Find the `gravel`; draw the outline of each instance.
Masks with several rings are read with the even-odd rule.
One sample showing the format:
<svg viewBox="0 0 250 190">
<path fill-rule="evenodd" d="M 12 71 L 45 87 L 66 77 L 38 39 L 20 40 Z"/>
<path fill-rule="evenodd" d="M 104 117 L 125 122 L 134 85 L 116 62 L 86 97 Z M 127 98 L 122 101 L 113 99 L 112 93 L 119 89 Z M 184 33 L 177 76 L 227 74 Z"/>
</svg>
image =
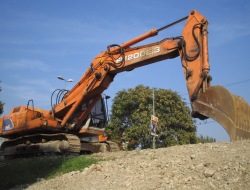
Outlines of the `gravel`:
<svg viewBox="0 0 250 190">
<path fill-rule="evenodd" d="M 105 153 L 97 153 L 89 156 L 104 159 L 110 159 L 107 161 L 102 161 L 89 167 L 81 171 L 74 171 L 54 178 L 49 180 L 38 178 L 36 183 L 27 187 L 27 190 L 48 189 L 72 189 L 76 190 L 81 189 L 98 189 L 102 190 L 109 189 L 161 189 L 244 189 L 250 189 L 250 140 L 243 140 L 245 141 L 211 143 L 176 146 L 165 148 L 128 151 L 124 151 Z"/>
</svg>

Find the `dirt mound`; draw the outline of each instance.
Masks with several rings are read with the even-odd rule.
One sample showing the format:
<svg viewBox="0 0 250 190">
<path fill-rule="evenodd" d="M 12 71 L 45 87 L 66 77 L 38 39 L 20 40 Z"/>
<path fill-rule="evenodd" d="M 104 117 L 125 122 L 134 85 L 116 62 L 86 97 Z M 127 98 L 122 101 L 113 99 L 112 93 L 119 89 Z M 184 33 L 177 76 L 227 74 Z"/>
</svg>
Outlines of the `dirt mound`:
<svg viewBox="0 0 250 190">
<path fill-rule="evenodd" d="M 250 140 L 233 142 L 229 143 L 225 142 L 202 144 L 175 146 L 167 148 L 125 151 L 106 153 L 98 153 L 91 156 L 112 160 L 100 162 L 98 165 L 93 165 L 83 170 L 62 175 L 50 180 L 43 180 L 26 188 L 29 190 L 40 189 L 116 189 L 250 189 Z"/>
</svg>

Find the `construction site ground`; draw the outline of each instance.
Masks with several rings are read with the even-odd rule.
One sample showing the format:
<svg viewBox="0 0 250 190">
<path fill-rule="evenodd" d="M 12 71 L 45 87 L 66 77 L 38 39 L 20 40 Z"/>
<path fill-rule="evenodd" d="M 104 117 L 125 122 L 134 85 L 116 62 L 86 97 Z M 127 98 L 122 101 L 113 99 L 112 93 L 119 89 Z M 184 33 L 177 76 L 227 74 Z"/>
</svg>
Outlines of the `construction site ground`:
<svg viewBox="0 0 250 190">
<path fill-rule="evenodd" d="M 72 189 L 76 190 L 84 189 L 88 190 L 95 189 L 101 190 L 122 189 L 193 189 L 250 189 L 250 140 L 245 140 L 228 143 L 224 142 L 201 144 L 196 144 L 177 146 L 167 148 L 126 151 L 99 153 L 94 154 L 89 156 L 104 159 L 109 159 L 106 161 L 102 161 L 83 170 L 71 172 L 48 180 L 42 179 L 37 179 L 37 183 L 23 186 L 16 187 L 15 189 L 24 188 L 28 190 L 47 189 L 63 189 L 67 190 Z"/>
</svg>

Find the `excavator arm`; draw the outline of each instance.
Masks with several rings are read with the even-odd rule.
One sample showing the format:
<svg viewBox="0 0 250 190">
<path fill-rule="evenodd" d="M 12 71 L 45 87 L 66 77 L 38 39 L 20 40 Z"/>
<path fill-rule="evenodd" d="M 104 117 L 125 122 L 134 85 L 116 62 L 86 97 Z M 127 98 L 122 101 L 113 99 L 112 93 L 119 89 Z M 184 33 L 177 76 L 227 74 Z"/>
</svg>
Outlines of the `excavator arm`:
<svg viewBox="0 0 250 190">
<path fill-rule="evenodd" d="M 219 122 L 225 128 L 229 135 L 231 140 L 242 139 L 249 139 L 250 135 L 250 123 L 249 119 L 250 111 L 249 105 L 240 97 L 233 95 L 223 87 L 219 86 L 210 86 L 212 78 L 209 74 L 210 67 L 208 59 L 208 49 L 207 30 L 208 20 L 195 10 L 192 10 L 188 16 L 162 28 L 158 29 L 153 29 L 146 33 L 132 40 L 121 45 L 113 44 L 108 46 L 107 50 L 96 56 L 85 73 L 72 90 L 65 94 L 61 102 L 57 105 L 52 105 L 51 111 L 40 110 L 33 107 L 33 118 L 30 111 L 31 117 L 30 122 L 24 121 L 22 127 L 18 129 L 6 131 L 0 130 L 0 135 L 10 137 L 13 135 L 18 136 L 18 133 L 31 130 L 44 129 L 54 131 L 68 132 L 76 134 L 88 132 L 82 127 L 91 110 L 101 97 L 102 92 L 109 87 L 116 74 L 125 71 L 130 71 L 136 68 L 163 60 L 174 58 L 180 56 L 184 75 L 192 108 L 192 116 L 196 118 L 203 119 L 211 118 Z M 162 41 L 141 46 L 131 47 L 134 45 L 150 37 L 156 36 L 159 32 L 173 25 L 187 19 L 187 21 L 181 36 L 163 39 Z M 80 107 L 87 104 L 89 106 L 79 114 L 75 114 Z M 8 118 L 14 117 L 14 112 L 4 119 L 0 117 L 0 128 L 4 120 Z M 101 134 L 98 131 L 92 133 Z"/>
<path fill-rule="evenodd" d="M 121 45 L 117 45 L 115 44 L 108 46 L 107 50 L 95 57 L 91 64 L 91 68 L 88 69 L 85 74 L 75 87 L 71 90 L 67 96 L 54 110 L 54 116 L 56 117 L 61 115 L 64 116 L 61 123 L 62 128 L 68 121 L 77 108 L 77 107 L 95 97 L 107 89 L 116 74 L 126 71 L 130 71 L 136 68 L 163 60 L 174 58 L 181 55 L 182 65 L 191 103 L 197 99 L 200 94 L 204 92 L 210 85 L 211 78 L 208 73 L 209 71 L 207 37 L 207 29 L 208 21 L 196 11 L 192 11 L 189 16 L 182 19 L 174 23 L 175 24 L 186 19 L 188 19 L 183 31 L 182 36 L 164 39 L 159 42 L 130 48 L 131 46 L 150 37 L 157 35 L 157 33 L 163 30 L 174 24 L 158 29 L 153 29 L 146 33 L 132 40 Z M 72 124 L 76 131 L 78 130 L 81 122 L 76 122 Z M 83 121 L 88 114 L 84 114 L 76 121 Z M 64 115 L 64 110 L 66 110 L 66 115 Z M 78 124 L 78 127 L 74 127 Z"/>
<path fill-rule="evenodd" d="M 231 140 L 242 139 L 248 139 L 250 136 L 249 132 L 250 128 L 249 105 L 240 97 L 233 95 L 222 86 L 216 86 L 210 87 L 212 78 L 209 74 L 210 68 L 208 50 L 208 32 L 207 27 L 209 22 L 206 18 L 193 9 L 188 16 L 162 28 L 149 30 L 149 32 L 121 45 L 115 44 L 108 46 L 108 50 L 103 52 L 92 61 L 91 66 L 79 82 L 85 85 L 81 94 L 82 99 L 78 100 L 64 118 L 61 124 L 62 126 L 66 124 L 67 120 L 77 107 L 84 102 L 96 96 L 105 90 L 113 80 L 113 77 L 117 74 L 124 71 L 130 71 L 136 68 L 163 60 L 174 58 L 180 55 L 184 75 L 192 108 L 192 116 L 196 118 L 202 119 L 212 118 L 221 124 L 225 129 L 229 135 Z M 167 38 L 155 43 L 131 48 L 135 44 L 156 35 L 161 31 L 187 18 L 187 21 L 181 36 L 171 38 Z M 80 119 L 81 121 L 88 115 L 84 113 Z M 71 92 L 78 91 L 74 87 Z M 58 107 L 59 113 L 63 106 L 61 104 L 61 108 Z M 78 123 L 77 131 L 81 123 Z"/>
</svg>

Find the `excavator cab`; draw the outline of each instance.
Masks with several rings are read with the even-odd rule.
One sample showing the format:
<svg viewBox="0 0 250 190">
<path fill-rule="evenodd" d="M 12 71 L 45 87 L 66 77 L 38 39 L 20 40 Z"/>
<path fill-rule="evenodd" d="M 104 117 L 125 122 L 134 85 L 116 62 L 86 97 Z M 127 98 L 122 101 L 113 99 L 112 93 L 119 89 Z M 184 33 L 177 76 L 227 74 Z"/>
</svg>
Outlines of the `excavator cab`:
<svg viewBox="0 0 250 190">
<path fill-rule="evenodd" d="M 105 105 L 104 98 L 100 98 L 102 99 L 99 99 L 97 103 L 95 105 L 90 112 L 91 121 L 90 123 L 90 127 L 101 128 L 99 129 L 105 128 L 106 125 L 108 120 L 107 118 L 107 114 L 106 109 L 107 111 L 107 105 Z"/>
<path fill-rule="evenodd" d="M 107 101 L 105 105 L 105 100 L 103 96 L 99 99 L 95 105 L 91 110 L 87 118 L 86 119 L 80 127 L 79 135 L 81 140 L 90 142 L 91 141 L 98 141 L 102 140 L 100 136 L 101 135 L 96 134 L 97 130 L 98 131 L 101 133 L 103 133 L 107 124 L 108 120 L 107 103 Z M 92 104 L 90 103 L 94 100 L 91 100 L 87 103 L 86 103 L 81 106 L 81 111 L 83 112 L 87 109 L 87 105 Z M 94 134 L 91 132 L 95 131 L 95 133 Z"/>
</svg>

